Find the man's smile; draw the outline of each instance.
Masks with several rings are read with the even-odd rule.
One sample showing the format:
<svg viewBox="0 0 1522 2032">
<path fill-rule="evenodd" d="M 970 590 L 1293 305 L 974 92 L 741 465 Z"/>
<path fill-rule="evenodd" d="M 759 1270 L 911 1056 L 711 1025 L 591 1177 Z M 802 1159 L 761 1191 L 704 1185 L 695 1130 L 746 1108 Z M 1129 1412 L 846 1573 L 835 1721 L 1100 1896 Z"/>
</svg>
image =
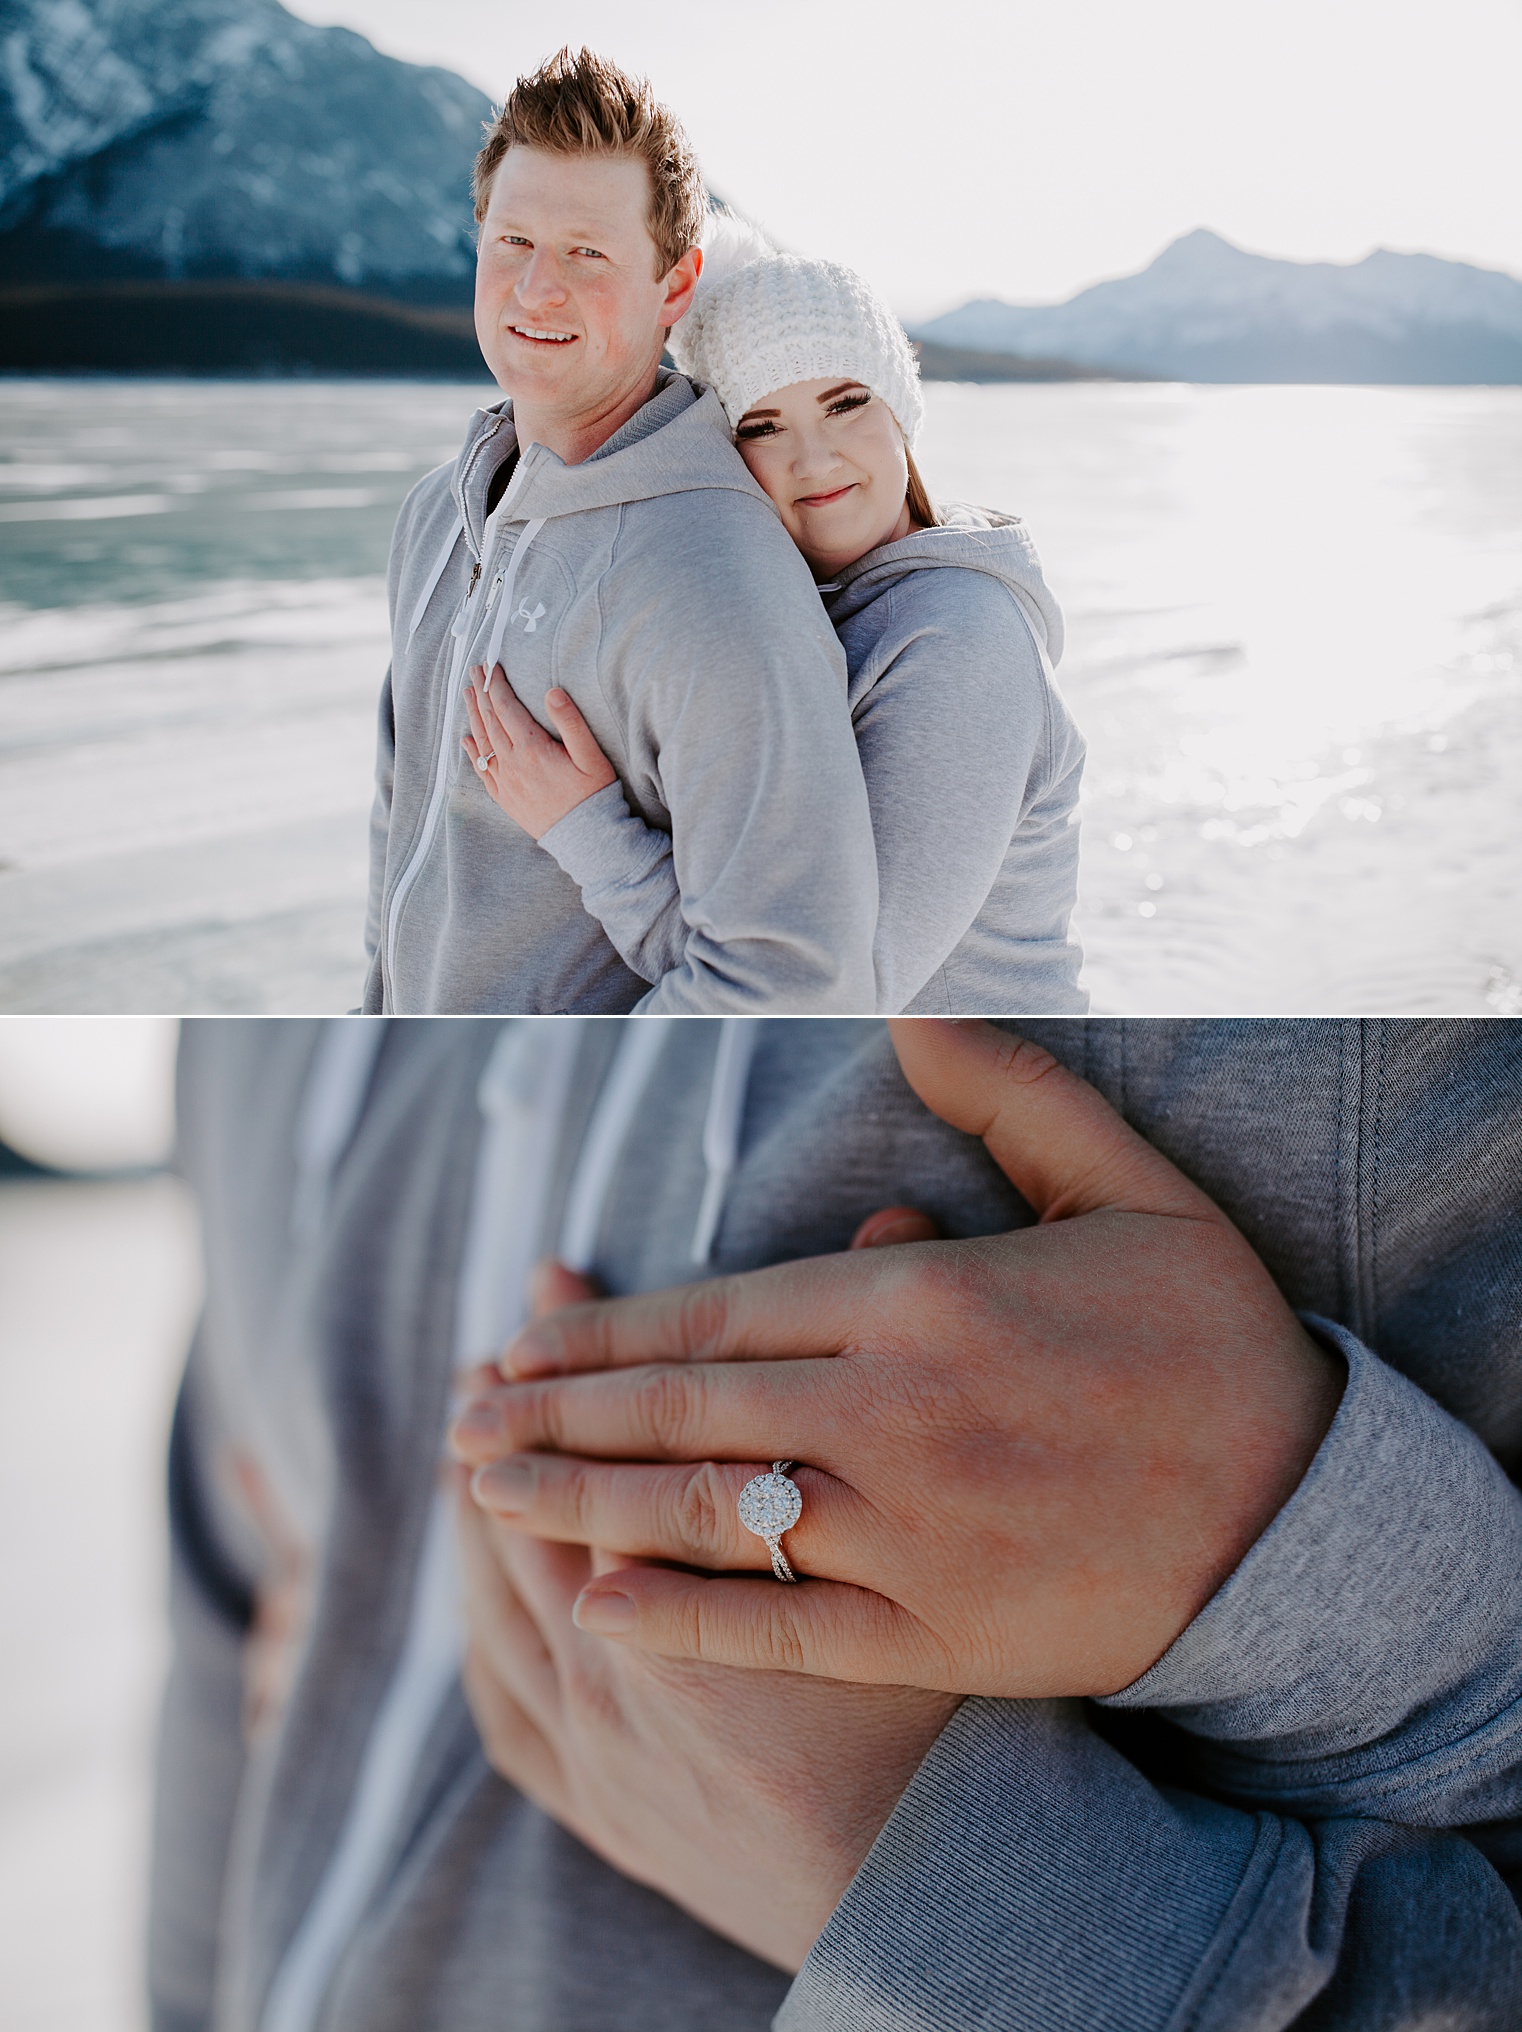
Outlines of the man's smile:
<svg viewBox="0 0 1522 2032">
<path fill-rule="evenodd" d="M 578 335 L 571 332 L 519 323 L 510 323 L 507 329 L 520 339 L 531 342 L 561 345 L 573 342 Z"/>
</svg>

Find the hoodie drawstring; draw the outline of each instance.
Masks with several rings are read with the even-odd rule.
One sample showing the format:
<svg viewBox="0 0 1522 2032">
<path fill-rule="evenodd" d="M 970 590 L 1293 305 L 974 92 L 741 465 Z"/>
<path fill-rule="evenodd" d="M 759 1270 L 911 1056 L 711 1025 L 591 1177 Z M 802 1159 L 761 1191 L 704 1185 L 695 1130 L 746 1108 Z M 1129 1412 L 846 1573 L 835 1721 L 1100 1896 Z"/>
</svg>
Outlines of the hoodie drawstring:
<svg viewBox="0 0 1522 2032">
<path fill-rule="evenodd" d="M 493 1359 L 526 1316 L 529 1281 L 540 1242 L 539 1208 L 553 1175 L 555 1153 L 570 1095 L 585 1017 L 553 1021 L 517 1020 L 503 1026 L 476 1087 L 482 1124 L 460 1271 L 453 1352 L 456 1368 Z"/>
<path fill-rule="evenodd" d="M 585 1275 L 593 1262 L 603 1214 L 618 1160 L 675 1018 L 640 1018 L 626 1028 L 584 1140 L 562 1219 L 559 1258 L 570 1268 Z M 724 1017 L 713 1065 L 703 1135 L 705 1182 L 689 1253 L 694 1265 L 709 1262 L 728 1187 L 737 1163 L 750 1068 L 759 1035 L 755 1019 Z"/>
<path fill-rule="evenodd" d="M 410 620 L 407 639 L 409 644 L 416 633 L 439 582 L 452 556 L 456 545 L 464 529 L 463 517 L 456 517 L 444 546 L 427 580 Z"/>
<path fill-rule="evenodd" d="M 436 757 L 432 793 L 415 850 L 391 892 L 387 909 L 385 952 L 385 969 L 388 992 L 394 982 L 396 931 L 399 913 L 430 849 L 446 799 L 451 773 L 450 745 L 453 739 L 457 703 L 465 665 L 467 635 L 460 642 L 457 665 L 451 669 L 441 709 L 439 747 Z M 528 549 L 544 525 L 545 517 L 526 523 L 513 549 L 501 585 L 499 610 L 493 630 L 487 669 L 492 670 L 510 612 L 517 575 Z M 520 463 L 519 474 L 526 470 Z"/>
<path fill-rule="evenodd" d="M 756 1019 L 725 1017 L 714 1064 L 702 1144 L 706 1171 L 705 1184 L 689 1257 L 695 1265 L 709 1262 L 729 1182 L 737 1163 L 751 1064 L 758 1039 Z"/>
<path fill-rule="evenodd" d="M 559 1257 L 568 1267 L 584 1275 L 594 1259 L 599 1226 L 619 1156 L 674 1018 L 636 1018 L 627 1023 L 585 1136 L 567 1198 L 561 1226 Z"/>
<path fill-rule="evenodd" d="M 334 1173 L 353 1137 L 385 1032 L 385 1019 L 361 1017 L 328 1021 L 319 1033 L 300 1101 L 294 1131 L 295 1182 L 291 1208 L 291 1232 L 296 1242 L 308 1241 L 316 1235 L 328 1206 Z"/>
<path fill-rule="evenodd" d="M 558 1132 L 583 1018 L 546 1025 L 516 1023 L 502 1035 L 487 1062 L 478 1085 L 478 1103 L 486 1123 L 465 1258 L 479 1264 L 490 1250 L 502 1271 L 507 1228 L 493 1222 L 502 1194 L 520 1181 L 523 1170 L 538 1178 L 548 1170 L 549 1150 L 526 1150 L 522 1136 L 534 1117 L 538 1144 Z M 313 1237 L 328 1203 L 336 1167 L 353 1138 L 385 1033 L 384 1018 L 332 1019 L 319 1034 L 293 1131 L 296 1180 L 292 1209 L 292 1232 L 299 1241 Z M 618 1159 L 674 1018 L 640 1018 L 626 1029 L 585 1136 L 562 1218 L 559 1254 L 567 1266 L 583 1273 L 589 1268 Z M 750 1069 L 758 1039 L 757 1019 L 722 1018 L 703 1131 L 705 1182 L 690 1248 L 693 1264 L 708 1263 L 739 1149 Z M 495 1318 L 501 1307 L 466 1274 L 457 1333 L 457 1360 L 469 1361 L 506 1334 L 512 1323 Z M 492 1284 L 517 1288 L 521 1279 L 498 1274 Z M 484 1232 L 481 1248 L 471 1247 L 478 1226 Z"/>
</svg>

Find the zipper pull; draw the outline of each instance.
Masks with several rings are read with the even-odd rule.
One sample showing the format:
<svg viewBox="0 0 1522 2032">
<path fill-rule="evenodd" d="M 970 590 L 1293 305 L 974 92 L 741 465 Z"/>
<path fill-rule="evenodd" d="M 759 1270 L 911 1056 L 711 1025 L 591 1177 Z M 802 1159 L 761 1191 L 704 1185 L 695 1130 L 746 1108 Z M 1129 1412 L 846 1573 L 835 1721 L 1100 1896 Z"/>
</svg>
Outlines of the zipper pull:
<svg viewBox="0 0 1522 2032">
<path fill-rule="evenodd" d="M 481 576 L 482 568 L 481 561 L 478 559 L 473 562 L 466 593 L 451 627 L 451 635 L 456 640 L 462 640 L 468 631 L 472 597 Z"/>
</svg>

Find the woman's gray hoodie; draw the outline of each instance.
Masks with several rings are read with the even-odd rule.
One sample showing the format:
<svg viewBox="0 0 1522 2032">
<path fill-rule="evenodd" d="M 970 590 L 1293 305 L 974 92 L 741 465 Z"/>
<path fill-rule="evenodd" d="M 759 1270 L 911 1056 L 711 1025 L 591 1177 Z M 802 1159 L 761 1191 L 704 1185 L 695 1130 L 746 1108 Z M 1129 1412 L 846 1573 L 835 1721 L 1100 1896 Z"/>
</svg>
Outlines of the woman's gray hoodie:
<svg viewBox="0 0 1522 2032">
<path fill-rule="evenodd" d="M 667 374 L 648 403 L 588 460 L 570 467 L 538 443 L 522 451 L 488 533 L 490 486 L 517 448 L 510 403 L 475 415 L 458 461 L 425 477 L 402 504 L 389 563 L 393 658 L 381 699 L 367 934 L 366 1012 L 626 1012 L 644 993 L 562 871 L 494 802 L 463 754 L 465 671 L 500 661 L 524 706 L 542 720 L 545 691 L 563 686 L 586 717 L 642 818 L 676 837 L 676 871 L 689 902 L 687 936 L 647 1003 L 658 1011 L 870 1011 L 874 1001 L 871 942 L 878 898 L 870 818 L 844 707 L 845 665 L 805 565 L 735 450 L 715 395 Z"/>
<path fill-rule="evenodd" d="M 1078 879 L 1077 801 L 1085 748 L 1051 676 L 1063 645 L 1063 621 L 1029 534 L 1017 517 L 955 505 L 940 525 L 872 550 L 820 590 L 846 654 L 852 722 L 871 810 L 878 868 L 879 906 L 874 955 L 879 1010 L 939 1014 L 1078 1013 L 1088 1006 L 1078 980 L 1082 952 L 1068 930 Z M 540 842 L 579 886 L 585 905 L 635 972 L 654 982 L 679 963 L 691 930 L 667 835 L 642 824 L 616 783 L 585 801 L 544 834 Z"/>
</svg>

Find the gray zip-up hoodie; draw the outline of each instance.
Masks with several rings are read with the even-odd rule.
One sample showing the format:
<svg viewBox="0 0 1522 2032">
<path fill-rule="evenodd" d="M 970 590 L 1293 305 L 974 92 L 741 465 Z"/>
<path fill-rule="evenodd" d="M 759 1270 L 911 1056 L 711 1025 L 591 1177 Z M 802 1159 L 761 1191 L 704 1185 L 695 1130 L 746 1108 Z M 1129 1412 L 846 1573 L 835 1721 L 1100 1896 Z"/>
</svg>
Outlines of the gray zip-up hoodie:
<svg viewBox="0 0 1522 2032">
<path fill-rule="evenodd" d="M 944 510 L 944 524 L 870 551 L 821 590 L 846 654 L 852 721 L 872 815 L 880 895 L 874 955 L 879 1010 L 938 1014 L 1077 1013 L 1088 1006 L 1078 980 L 1082 952 L 1068 929 L 1077 889 L 1079 789 L 1085 748 L 1052 678 L 1064 642 L 1062 617 L 1028 533 L 1018 518 L 961 505 Z M 634 972 L 653 982 L 679 964 L 690 934 L 669 838 L 643 825 L 615 783 L 583 802 L 541 837 Z"/>
<path fill-rule="evenodd" d="M 500 660 L 517 695 L 542 720 L 544 692 L 561 685 L 583 712 L 643 820 L 675 835 L 675 868 L 688 902 L 689 937 L 647 1005 L 659 1011 L 866 1011 L 875 1006 L 871 954 L 877 890 L 870 817 L 844 709 L 844 663 L 807 569 L 733 447 L 717 398 L 680 376 L 663 375 L 653 399 L 589 460 L 570 467 L 540 444 L 524 450 L 486 538 L 490 482 L 517 448 L 509 403 L 476 414 L 457 462 L 418 483 L 399 513 L 389 572 L 394 654 L 380 706 L 367 942 L 366 1012 L 622 1012 L 645 994 L 561 870 L 492 800 L 463 753 L 465 673 Z"/>
<path fill-rule="evenodd" d="M 317 2022 L 333 2032 L 765 2032 L 888 2032 L 1516 2032 L 1522 1953 L 1522 1498 L 1506 1473 L 1522 1467 L 1522 1024 L 1092 1021 L 1023 1026 L 1096 1086 L 1235 1218 L 1293 1304 L 1321 1317 L 1350 1364 L 1344 1402 L 1303 1483 L 1228 1581 L 1155 1667 L 1114 1703 L 968 1700 L 948 1725 L 793 1983 L 606 1865 L 490 1773 L 457 1692 L 429 1736 Z M 201 1202 L 209 1282 L 171 1448 L 175 1647 L 160 1753 L 151 1975 L 155 2032 L 248 2032 L 329 1862 L 407 1625 L 410 1587 L 433 1495 L 494 1023 L 390 1024 L 356 1118 L 326 1125 L 329 1182 L 314 1194 L 296 1136 L 318 1025 L 268 1022 L 187 1024 L 181 1071 L 181 1157 Z M 722 1138 L 723 1025 L 685 1022 L 660 1033 L 607 1158 L 588 1259 L 614 1293 L 690 1280 L 698 1230 L 720 1272 L 843 1247 L 865 1214 L 890 1201 L 922 1205 L 951 1236 L 995 1231 L 1031 1218 L 979 1144 L 932 1117 L 909 1092 L 878 1024 L 766 1023 Z M 261 1459 L 272 1488 L 302 1487 L 317 1558 L 316 1615 L 279 1733 L 246 1754 L 239 1729 L 239 1660 L 256 1566 L 219 1469 L 232 1445 Z M 501 1245 L 553 1247 L 595 1124 L 644 1025 L 587 1025 L 533 1234 Z"/>
</svg>

